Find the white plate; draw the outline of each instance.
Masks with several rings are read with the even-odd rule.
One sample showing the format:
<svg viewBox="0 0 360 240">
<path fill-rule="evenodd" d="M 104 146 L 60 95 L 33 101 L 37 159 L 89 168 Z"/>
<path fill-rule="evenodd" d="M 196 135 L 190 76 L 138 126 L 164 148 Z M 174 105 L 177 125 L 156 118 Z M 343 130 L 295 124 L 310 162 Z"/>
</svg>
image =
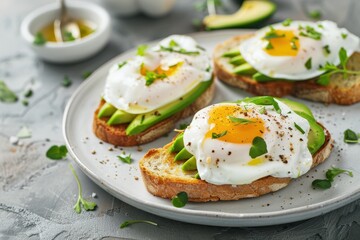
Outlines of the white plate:
<svg viewBox="0 0 360 240">
<path fill-rule="evenodd" d="M 137 162 L 148 149 L 162 146 L 170 141 L 174 134 L 172 133 L 149 144 L 141 146 L 143 150 L 139 152 L 137 147 L 123 148 L 126 154 L 131 154 L 134 161 L 130 166 L 118 160 L 116 156 L 121 154 L 122 150 L 106 143 L 101 144 L 92 132 L 92 121 L 93 113 L 99 102 L 107 73 L 111 65 L 127 59 L 134 54 L 134 49 L 115 58 L 97 70 L 77 90 L 69 101 L 64 114 L 63 131 L 69 152 L 82 169 L 94 182 L 113 195 L 127 203 L 145 211 L 168 218 L 192 223 L 222 226 L 257 226 L 278 224 L 301 220 L 319 215 L 340 207 L 360 197 L 360 166 L 359 161 L 360 145 L 348 145 L 343 142 L 343 132 L 348 128 L 356 129 L 360 133 L 360 104 L 349 106 L 340 106 L 334 105 L 326 106 L 322 104 L 299 100 L 307 104 L 313 111 L 315 115 L 331 132 L 336 142 L 335 147 L 329 159 L 323 164 L 300 178 L 295 180 L 283 190 L 254 199 L 205 203 L 189 203 L 183 208 L 174 208 L 169 200 L 156 197 L 148 193 L 142 181 Z M 325 171 L 333 165 L 342 168 L 353 170 L 354 175 L 353 179 L 345 174 L 336 178 L 332 188 L 328 190 L 313 190 L 310 183 L 315 179 L 325 177 Z M 216 44 L 245 31 L 222 31 L 220 32 L 200 33 L 191 35 L 204 47 L 211 53 Z M 239 89 L 235 89 L 217 81 L 217 92 L 213 103 L 228 100 L 236 100 L 250 95 Z M 113 151 L 108 150 L 113 147 Z M 96 154 L 91 153 L 96 150 Z"/>
</svg>

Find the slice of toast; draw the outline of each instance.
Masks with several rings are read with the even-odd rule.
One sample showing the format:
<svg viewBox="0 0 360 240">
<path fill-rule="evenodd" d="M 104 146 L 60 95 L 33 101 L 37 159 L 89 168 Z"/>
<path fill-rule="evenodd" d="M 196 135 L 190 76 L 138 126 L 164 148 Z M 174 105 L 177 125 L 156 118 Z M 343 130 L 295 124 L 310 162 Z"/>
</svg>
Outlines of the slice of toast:
<svg viewBox="0 0 360 240">
<path fill-rule="evenodd" d="M 188 195 L 190 201 L 197 202 L 201 202 L 225 200 L 236 200 L 244 198 L 248 198 L 257 197 L 272 192 L 276 191 L 290 184 L 291 178 L 280 178 L 269 176 L 256 180 L 250 184 L 238 185 L 216 185 L 208 183 L 206 181 L 193 178 L 196 172 L 185 171 L 181 170 L 181 161 L 174 161 L 175 153 L 170 153 L 169 149 L 172 144 L 172 142 L 162 148 L 154 149 L 150 149 L 141 160 L 139 164 L 143 179 L 147 189 L 150 193 L 156 196 L 170 199 L 180 192 L 185 191 Z M 313 156 L 313 161 L 312 168 L 325 161 L 330 154 L 333 147 L 333 140 L 329 132 L 324 127 L 325 135 L 325 141 L 323 145 Z"/>
<path fill-rule="evenodd" d="M 243 41 L 254 34 L 246 34 L 244 35 L 239 35 L 225 41 L 225 42 L 218 44 L 214 51 L 213 57 L 215 74 L 221 81 L 249 92 L 256 95 L 266 95 L 280 97 L 288 95 L 292 95 L 297 97 L 319 102 L 330 103 L 334 103 L 344 105 L 349 105 L 360 101 L 360 75 L 348 75 L 348 79 L 344 79 L 343 74 L 333 74 L 330 79 L 330 83 L 326 86 L 323 86 L 316 83 L 316 78 L 302 81 L 284 81 L 258 82 L 249 76 L 243 75 L 238 75 L 233 73 L 233 65 L 229 63 L 229 58 L 222 57 L 223 54 L 236 47 Z M 352 70 L 360 71 L 360 52 L 355 52 L 349 57 L 349 61 L 347 63 L 347 69 Z"/>
<path fill-rule="evenodd" d="M 139 134 L 129 136 L 125 133 L 128 124 L 120 124 L 111 126 L 107 124 L 108 118 L 97 118 L 98 113 L 105 101 L 101 99 L 101 101 L 93 116 L 93 131 L 96 136 L 100 139 L 116 146 L 134 146 L 150 142 L 158 138 L 171 131 L 175 128 L 175 125 L 180 119 L 188 117 L 192 115 L 196 112 L 210 103 L 214 95 L 215 89 L 215 82 L 213 79 L 213 82 L 207 90 L 197 99 L 189 106 L 183 110 L 160 122 L 151 127 Z"/>
</svg>

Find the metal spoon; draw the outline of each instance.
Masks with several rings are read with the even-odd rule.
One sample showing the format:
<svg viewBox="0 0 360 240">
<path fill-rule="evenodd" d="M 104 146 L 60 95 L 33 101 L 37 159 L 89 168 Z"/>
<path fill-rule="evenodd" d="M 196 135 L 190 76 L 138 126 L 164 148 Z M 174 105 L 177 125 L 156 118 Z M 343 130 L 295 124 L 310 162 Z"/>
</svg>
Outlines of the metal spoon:
<svg viewBox="0 0 360 240">
<path fill-rule="evenodd" d="M 65 0 L 60 0 L 61 7 L 60 8 L 60 18 L 57 18 L 54 22 L 54 31 L 55 37 L 57 42 L 62 42 L 66 41 L 66 38 L 71 37 L 74 39 L 78 39 L 81 37 L 80 34 L 80 30 L 78 24 L 72 19 L 68 16 L 67 12 L 67 8 L 65 4 Z"/>
</svg>

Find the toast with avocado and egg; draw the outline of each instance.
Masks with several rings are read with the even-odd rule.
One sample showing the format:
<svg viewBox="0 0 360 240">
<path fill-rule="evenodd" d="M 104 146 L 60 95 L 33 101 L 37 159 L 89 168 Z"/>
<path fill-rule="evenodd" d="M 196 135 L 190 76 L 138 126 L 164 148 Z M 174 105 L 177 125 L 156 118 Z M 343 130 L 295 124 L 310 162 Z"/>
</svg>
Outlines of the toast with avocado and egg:
<svg viewBox="0 0 360 240">
<path fill-rule="evenodd" d="M 292 95 L 297 97 L 325 103 L 334 103 L 344 105 L 352 104 L 360 101 L 360 65 L 359 38 L 345 30 L 338 28 L 335 23 L 328 21 L 314 23 L 301 21 L 293 21 L 289 20 L 266 27 L 254 33 L 236 36 L 218 45 L 213 53 L 215 75 L 222 81 L 228 84 L 245 90 L 256 95 L 268 95 L 280 97 L 287 95 Z"/>
<path fill-rule="evenodd" d="M 312 168 L 325 161 L 330 154 L 333 147 L 333 140 L 329 132 L 315 120 L 311 110 L 304 105 L 300 103 L 285 99 L 263 96 L 259 97 L 248 98 L 235 102 L 220 103 L 209 106 L 196 113 L 190 125 L 171 142 L 162 148 L 149 150 L 139 163 L 144 182 L 148 191 L 154 195 L 164 198 L 172 198 L 180 192 L 187 192 L 190 201 L 201 202 L 224 200 L 235 200 L 256 197 L 281 189 L 288 185 L 293 178 L 297 178 L 306 173 Z"/>
<path fill-rule="evenodd" d="M 103 98 L 95 112 L 93 122 L 93 131 L 97 137 L 106 142 L 119 146 L 133 146 L 149 142 L 163 135 L 172 130 L 179 119 L 187 117 L 209 104 L 213 97 L 215 87 L 210 59 L 205 50 L 196 43 L 192 38 L 187 36 L 173 35 L 163 40 L 158 44 L 148 50 L 143 45 L 138 48 L 137 56 L 125 62 L 117 64 L 110 69 L 104 90 Z"/>
</svg>

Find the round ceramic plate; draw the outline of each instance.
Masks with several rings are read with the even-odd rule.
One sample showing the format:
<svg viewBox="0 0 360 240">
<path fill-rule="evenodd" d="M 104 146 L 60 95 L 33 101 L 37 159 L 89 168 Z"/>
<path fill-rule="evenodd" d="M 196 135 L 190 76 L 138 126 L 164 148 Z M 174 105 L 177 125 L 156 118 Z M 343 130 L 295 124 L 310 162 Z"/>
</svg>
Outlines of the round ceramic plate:
<svg viewBox="0 0 360 240">
<path fill-rule="evenodd" d="M 324 163 L 298 179 L 293 180 L 289 186 L 277 192 L 256 198 L 236 201 L 227 201 L 203 203 L 188 203 L 184 208 L 176 208 L 172 205 L 170 200 L 156 197 L 147 192 L 142 180 L 138 165 L 140 158 L 151 148 L 161 147 L 170 141 L 175 133 L 171 133 L 151 143 L 137 147 L 119 148 L 100 141 L 92 132 L 92 121 L 94 110 L 97 108 L 108 71 L 111 65 L 124 61 L 135 54 L 135 49 L 120 55 L 104 65 L 91 75 L 77 90 L 69 101 L 65 111 L 63 122 L 63 131 L 68 149 L 72 156 L 82 169 L 94 182 L 113 195 L 125 202 L 135 207 L 151 213 L 176 220 L 199 224 L 223 226 L 258 226 L 285 223 L 313 217 L 327 212 L 344 205 L 360 197 L 360 166 L 358 157 L 360 153 L 360 145 L 348 145 L 343 142 L 343 132 L 348 128 L 359 130 L 360 120 L 360 103 L 349 106 L 326 105 L 302 100 L 298 100 L 308 105 L 313 111 L 318 120 L 329 129 L 335 140 L 335 147 L 329 159 Z M 211 54 L 216 44 L 245 31 L 223 31 L 219 32 L 199 33 L 190 35 Z M 329 190 L 316 190 L 311 187 L 312 180 L 325 178 L 325 171 L 333 166 L 351 170 L 354 174 L 353 178 L 344 174 L 337 177 Z M 212 103 L 240 99 L 251 95 L 238 89 L 233 88 L 218 81 L 216 85 L 216 96 Z M 116 157 L 124 152 L 130 154 L 133 160 L 132 164 L 125 164 Z M 191 119 L 179 121 L 178 126 L 182 123 L 189 123 Z"/>
</svg>

